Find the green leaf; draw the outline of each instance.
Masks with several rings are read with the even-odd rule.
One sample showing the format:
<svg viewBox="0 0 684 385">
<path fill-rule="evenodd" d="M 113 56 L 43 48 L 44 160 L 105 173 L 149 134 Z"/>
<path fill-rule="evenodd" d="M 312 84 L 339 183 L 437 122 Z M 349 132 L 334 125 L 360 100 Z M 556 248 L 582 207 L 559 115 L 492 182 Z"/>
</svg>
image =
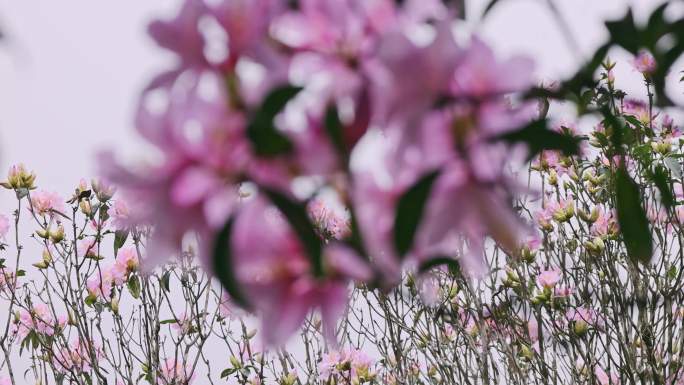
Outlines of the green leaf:
<svg viewBox="0 0 684 385">
<path fill-rule="evenodd" d="M 168 319 L 158 322 L 161 324 L 173 324 L 178 323 L 178 320 L 176 319 Z"/>
<path fill-rule="evenodd" d="M 344 155 L 345 151 L 343 132 L 343 125 L 339 117 L 337 108 L 332 104 L 326 111 L 325 120 L 325 128 L 329 138 L 331 142 L 340 155 Z"/>
<path fill-rule="evenodd" d="M 141 286 L 139 278 L 137 275 L 131 275 L 127 283 L 128 290 L 135 299 L 139 299 L 140 298 L 141 290 Z"/>
<path fill-rule="evenodd" d="M 116 230 L 115 232 L 114 247 L 114 253 L 115 257 L 118 253 L 118 250 L 122 247 L 123 247 L 129 235 L 129 230 Z"/>
<path fill-rule="evenodd" d="M 482 16 L 483 18 L 489 14 L 489 13 L 500 0 L 490 0 L 490 1 L 485 8 Z"/>
<path fill-rule="evenodd" d="M 493 138 L 494 141 L 503 141 L 511 143 L 523 143 L 527 145 L 529 153 L 528 161 L 544 150 L 560 150 L 566 155 L 572 155 L 578 152 L 580 139 L 567 135 L 555 132 L 548 129 L 546 120 L 536 120 L 519 129 Z"/>
<path fill-rule="evenodd" d="M 249 310 L 251 307 L 249 303 L 239 287 L 237 281 L 233 267 L 231 245 L 232 228 L 235 220 L 232 217 L 224 226 L 215 239 L 212 261 L 211 260 L 214 274 L 235 303 L 244 308 Z"/>
<path fill-rule="evenodd" d="M 228 368 L 224 370 L 223 370 L 220 375 L 220 378 L 226 378 L 236 372 L 238 370 L 235 368 Z"/>
<path fill-rule="evenodd" d="M 276 128 L 274 121 L 275 117 L 282 111 L 288 102 L 300 92 L 302 88 L 289 85 L 285 85 L 274 90 L 266 97 L 263 103 L 253 115 L 247 129 L 247 135 L 251 142 L 254 150 L 258 155 L 269 157 L 285 154 L 292 151 L 292 144 L 290 140 Z"/>
<path fill-rule="evenodd" d="M 404 255 L 412 248 L 415 236 L 423 216 L 423 213 L 433 185 L 440 173 L 440 170 L 435 170 L 424 175 L 410 188 L 401 196 L 397 203 L 393 237 L 394 237 L 394 245 L 399 257 L 403 259 Z"/>
<path fill-rule="evenodd" d="M 456 259 L 448 257 L 434 257 L 436 258 L 431 258 L 424 262 L 420 264 L 418 269 L 419 273 L 424 273 L 436 267 L 443 266 L 447 266 L 449 270 L 452 274 L 456 274 L 461 271 L 460 264 Z"/>
<path fill-rule="evenodd" d="M 667 172 L 664 166 L 658 164 L 649 175 L 652 180 L 658 189 L 660 193 L 661 199 L 663 204 L 669 209 L 673 207 L 675 202 L 675 198 L 670 185 L 669 181 L 669 177 Z"/>
<path fill-rule="evenodd" d="M 161 286 L 164 291 L 169 292 L 170 292 L 170 277 L 171 273 L 170 271 L 166 271 L 162 276 L 160 280 Z"/>
<path fill-rule="evenodd" d="M 321 239 L 317 234 L 306 209 L 305 205 L 294 201 L 285 195 L 275 190 L 267 188 L 262 186 L 261 189 L 285 217 L 295 232 L 306 250 L 311 263 L 314 276 L 321 277 L 324 275 L 322 259 L 322 250 Z"/>
<path fill-rule="evenodd" d="M 619 45 L 628 51 L 634 54 L 637 54 L 640 47 L 640 30 L 636 27 L 631 9 L 629 9 L 626 15 L 621 20 L 609 21 L 605 23 L 605 24 L 610 34 L 611 42 L 613 44 Z"/>
<path fill-rule="evenodd" d="M 651 259 L 653 250 L 653 242 L 646 213 L 642 205 L 642 198 L 637 184 L 630 176 L 624 167 L 620 167 L 616 173 L 616 208 L 619 225 L 627 251 L 629 258 L 634 262 L 648 263 Z"/>
</svg>

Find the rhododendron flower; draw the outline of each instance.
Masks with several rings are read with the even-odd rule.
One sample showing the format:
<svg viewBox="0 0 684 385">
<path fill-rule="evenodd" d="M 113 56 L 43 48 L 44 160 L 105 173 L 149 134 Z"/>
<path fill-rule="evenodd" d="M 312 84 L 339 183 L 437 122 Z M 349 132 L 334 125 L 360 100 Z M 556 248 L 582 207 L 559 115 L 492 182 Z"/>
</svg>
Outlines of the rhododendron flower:
<svg viewBox="0 0 684 385">
<path fill-rule="evenodd" d="M 10 221 L 7 216 L 0 214 L 0 240 L 5 240 L 10 228 Z"/>
<path fill-rule="evenodd" d="M 646 76 L 650 76 L 655 72 L 656 68 L 656 62 L 654 57 L 649 51 L 645 50 L 641 50 L 635 58 L 633 64 L 636 70 L 640 72 Z"/>
<path fill-rule="evenodd" d="M 130 228 L 132 222 L 131 219 L 131 215 L 129 207 L 125 200 L 117 198 L 114 202 L 111 208 L 108 212 L 112 221 L 112 225 L 115 229 L 120 230 L 126 230 Z"/>
<path fill-rule="evenodd" d="M 54 210 L 63 213 L 65 212 L 65 208 L 64 199 L 60 195 L 55 192 L 50 192 L 41 190 L 31 194 L 31 203 L 30 210 L 39 215 L 52 215 Z"/>
<path fill-rule="evenodd" d="M 562 278 L 561 271 L 558 269 L 554 269 L 552 270 L 547 270 L 543 271 L 538 275 L 537 280 L 538 284 L 544 288 L 552 289 Z"/>
<path fill-rule="evenodd" d="M 122 266 L 123 270 L 127 272 L 131 272 L 137 270 L 139 263 L 137 250 L 132 247 L 127 247 L 119 250 L 117 255 L 115 264 Z"/>
<path fill-rule="evenodd" d="M 657 113 L 654 112 L 654 115 L 650 115 L 648 103 L 642 100 L 629 98 L 624 101 L 623 106 L 623 110 L 625 114 L 634 116 L 642 123 L 647 125 L 653 120 L 655 120 Z"/>
<path fill-rule="evenodd" d="M 112 290 L 114 283 L 115 278 L 113 275 L 111 269 L 103 269 L 103 271 L 96 271 L 92 277 L 88 279 L 86 285 L 89 295 L 90 295 L 96 298 L 100 298 L 106 301 L 110 299 L 112 295 Z M 117 278 L 121 278 L 120 274 Z"/>
<path fill-rule="evenodd" d="M 35 331 L 36 333 L 48 335 L 53 335 L 57 329 L 63 328 L 66 323 L 66 319 L 62 318 L 55 320 L 52 312 L 46 304 L 41 303 L 33 306 L 30 311 L 24 309 L 20 309 L 18 318 L 12 326 L 13 332 L 17 333 L 22 340 L 28 335 L 30 331 Z"/>
<path fill-rule="evenodd" d="M 285 219 L 276 208 L 267 204 L 259 196 L 243 207 L 235 223 L 232 241 L 234 267 L 237 280 L 248 301 L 260 316 L 263 324 L 262 331 L 266 344 L 280 344 L 296 330 L 309 312 L 316 308 L 320 309 L 325 328 L 329 333 L 346 306 L 349 279 L 365 280 L 370 278 L 370 271 L 356 256 L 337 248 L 332 243 L 324 249 L 324 263 L 329 270 L 325 279 L 315 279 L 312 274 L 312 268 L 305 250 Z"/>
<path fill-rule="evenodd" d="M 3 290 L 8 289 L 13 290 L 16 285 L 16 281 L 17 277 L 15 272 L 11 271 L 6 267 L 2 267 L 4 268 L 0 268 L 0 292 L 5 291 Z"/>
<path fill-rule="evenodd" d="M 84 257 L 88 257 L 93 258 L 98 256 L 98 249 L 99 247 L 95 238 L 87 238 L 77 242 L 77 251 L 79 256 Z"/>
<path fill-rule="evenodd" d="M 340 240 L 347 236 L 350 230 L 349 227 L 349 220 L 328 207 L 322 200 L 315 200 L 310 202 L 307 208 L 310 216 L 319 235 L 324 239 L 335 239 Z"/>
</svg>

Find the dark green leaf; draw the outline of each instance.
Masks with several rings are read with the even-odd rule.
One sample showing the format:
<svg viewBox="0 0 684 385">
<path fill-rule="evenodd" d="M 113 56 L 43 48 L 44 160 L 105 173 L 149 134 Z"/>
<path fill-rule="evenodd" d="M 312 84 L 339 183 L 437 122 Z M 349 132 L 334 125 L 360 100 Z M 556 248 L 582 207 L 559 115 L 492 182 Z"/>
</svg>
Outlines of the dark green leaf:
<svg viewBox="0 0 684 385">
<path fill-rule="evenodd" d="M 527 145 L 529 151 L 528 160 L 539 154 L 542 150 L 560 150 L 566 155 L 576 154 L 578 151 L 579 139 L 571 136 L 555 132 L 548 129 L 546 120 L 536 120 L 518 130 L 510 132 L 494 138 L 493 140 L 502 140 L 511 143 L 523 143 Z"/>
<path fill-rule="evenodd" d="M 168 319 L 158 322 L 161 324 L 173 324 L 178 323 L 178 320 L 176 319 Z"/>
<path fill-rule="evenodd" d="M 129 234 L 129 230 L 116 230 L 115 232 L 114 247 L 114 253 L 115 257 L 118 253 L 118 250 L 122 247 L 123 247 L 127 239 Z"/>
<path fill-rule="evenodd" d="M 170 292 L 170 277 L 171 273 L 170 271 L 166 271 L 162 276 L 160 282 L 161 282 L 161 286 L 166 292 Z"/>
<path fill-rule="evenodd" d="M 322 250 L 321 239 L 317 234 L 307 212 L 305 205 L 294 201 L 285 195 L 275 190 L 264 187 L 261 187 L 262 190 L 285 217 L 295 232 L 306 250 L 311 263 L 314 276 L 319 277 L 323 276 Z"/>
<path fill-rule="evenodd" d="M 418 271 L 421 273 L 427 272 L 428 271 L 435 267 L 443 266 L 446 265 L 453 274 L 460 272 L 460 265 L 457 259 L 446 257 L 436 257 L 428 260 L 422 263 L 419 267 Z"/>
<path fill-rule="evenodd" d="M 619 225 L 629 258 L 634 262 L 649 263 L 652 256 L 653 242 L 646 213 L 642 205 L 642 200 L 638 185 L 630 176 L 623 166 L 617 170 L 616 177 L 616 208 Z"/>
<path fill-rule="evenodd" d="M 416 233 L 422 219 L 425 207 L 434 183 L 440 173 L 439 169 L 423 175 L 419 180 L 400 197 L 395 211 L 396 215 L 394 225 L 394 245 L 399 257 L 402 258 L 412 247 Z"/>
<path fill-rule="evenodd" d="M 233 266 L 232 257 L 231 245 L 232 227 L 235 221 L 231 218 L 218 234 L 215 240 L 212 261 L 212 265 L 214 273 L 223 287 L 230 296 L 232 300 L 240 306 L 249 310 L 251 307 L 249 303 L 239 287 Z"/>
<path fill-rule="evenodd" d="M 325 117 L 325 128 L 329 138 L 331 142 L 339 154 L 343 155 L 345 151 L 344 148 L 343 126 L 340 120 L 337 108 L 333 105 L 327 109 Z"/>
<path fill-rule="evenodd" d="M 669 177 L 667 172 L 664 166 L 658 164 L 650 174 L 651 179 L 659 190 L 662 202 L 670 210 L 674 205 L 675 199 L 669 181 Z"/>
<path fill-rule="evenodd" d="M 262 105 L 253 115 L 247 129 L 247 135 L 251 142 L 255 152 L 259 155 L 267 157 L 281 155 L 291 152 L 292 148 L 292 144 L 290 140 L 276 128 L 274 121 L 275 117 L 282 111 L 288 102 L 300 92 L 302 88 L 287 85 L 278 88 L 271 92 L 265 99 Z"/>
<path fill-rule="evenodd" d="M 128 281 L 127 284 L 128 289 L 132 296 L 136 299 L 140 298 L 141 290 L 141 286 L 140 281 L 137 275 L 131 275 L 131 276 Z"/>
</svg>

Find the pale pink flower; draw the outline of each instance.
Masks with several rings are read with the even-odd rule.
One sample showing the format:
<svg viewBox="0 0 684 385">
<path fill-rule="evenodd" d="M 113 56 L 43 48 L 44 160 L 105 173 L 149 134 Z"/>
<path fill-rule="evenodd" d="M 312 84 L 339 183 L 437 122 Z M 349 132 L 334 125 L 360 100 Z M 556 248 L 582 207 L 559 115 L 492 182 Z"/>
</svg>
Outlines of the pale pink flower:
<svg viewBox="0 0 684 385">
<path fill-rule="evenodd" d="M 555 298 L 565 298 L 570 297 L 573 293 L 574 291 L 572 287 L 564 286 L 557 286 L 555 287 L 554 288 L 554 294 L 553 294 Z"/>
<path fill-rule="evenodd" d="M 656 62 L 653 56 L 649 51 L 645 50 L 641 50 L 635 58 L 633 64 L 636 70 L 647 76 L 651 75 L 655 72 L 656 68 Z"/>
<path fill-rule="evenodd" d="M 17 278 L 15 272 L 10 270 L 6 267 L 2 267 L 4 268 L 0 268 L 0 293 L 6 289 L 10 289 L 10 291 L 15 287 Z"/>
<path fill-rule="evenodd" d="M 12 383 L 9 377 L 0 377 L 0 385 L 12 385 Z"/>
<path fill-rule="evenodd" d="M 650 115 L 648 103 L 642 100 L 629 98 L 624 100 L 623 107 L 623 112 L 628 115 L 631 115 L 637 118 L 642 124 L 648 124 L 657 117 L 657 112 L 652 116 Z"/>
<path fill-rule="evenodd" d="M 319 371 L 319 379 L 326 381 L 333 379 L 346 379 L 351 378 L 352 382 L 358 381 L 358 375 L 365 375 L 369 374 L 373 361 L 367 354 L 360 350 L 356 349 L 347 349 L 340 351 L 333 351 L 323 354 L 322 358 L 318 365 Z"/>
<path fill-rule="evenodd" d="M 537 318 L 531 318 L 527 323 L 527 329 L 530 340 L 533 343 L 538 341 L 539 337 L 539 325 L 536 319 Z"/>
<path fill-rule="evenodd" d="M 31 204 L 30 208 L 38 215 L 45 215 L 47 214 L 52 215 L 53 211 L 65 212 L 65 208 L 64 199 L 60 195 L 55 192 L 50 192 L 41 190 L 31 194 Z"/>
<path fill-rule="evenodd" d="M 596 221 L 592 224 L 591 229 L 592 234 L 596 236 L 600 236 L 604 237 L 613 234 L 617 232 L 618 226 L 615 216 L 612 212 L 606 212 L 602 209 L 598 207 L 599 215 Z"/>
<path fill-rule="evenodd" d="M 324 239 L 342 239 L 349 234 L 349 222 L 347 218 L 336 212 L 320 200 L 314 200 L 309 203 L 307 208 L 314 225 L 320 236 Z"/>
<path fill-rule="evenodd" d="M 109 213 L 112 223 L 115 229 L 120 230 L 125 230 L 129 228 L 131 224 L 131 215 L 129 207 L 125 200 L 121 198 L 117 198 L 114 202 L 111 208 L 108 213 Z"/>
<path fill-rule="evenodd" d="M 115 265 L 121 266 L 122 269 L 127 272 L 131 272 L 137 270 L 139 263 L 138 254 L 136 248 L 132 247 L 127 247 L 119 250 L 116 259 Z"/>
<path fill-rule="evenodd" d="M 540 272 L 537 278 L 537 283 L 544 288 L 552 289 L 562 278 L 561 271 L 558 269 L 551 270 L 547 270 Z"/>
<path fill-rule="evenodd" d="M 77 242 L 77 252 L 80 257 L 96 257 L 98 254 L 98 250 L 99 248 L 96 239 L 92 237 L 88 237 Z"/>
<path fill-rule="evenodd" d="M 53 335 L 57 328 L 63 328 L 65 323 L 62 319 L 55 320 L 51 310 L 46 304 L 39 303 L 34 305 L 29 312 L 23 309 L 19 311 L 19 319 L 12 327 L 14 332 L 20 336 L 20 340 L 22 340 L 27 336 L 30 331 L 35 331 L 36 333 L 48 335 Z"/>
<path fill-rule="evenodd" d="M 100 359 L 104 355 L 101 348 L 95 345 L 76 340 L 66 347 L 61 347 L 55 350 L 52 359 L 57 369 L 64 373 L 73 372 L 81 373 L 90 371 L 92 363 L 92 358 L 90 350 L 92 347 L 95 359 Z"/>
</svg>

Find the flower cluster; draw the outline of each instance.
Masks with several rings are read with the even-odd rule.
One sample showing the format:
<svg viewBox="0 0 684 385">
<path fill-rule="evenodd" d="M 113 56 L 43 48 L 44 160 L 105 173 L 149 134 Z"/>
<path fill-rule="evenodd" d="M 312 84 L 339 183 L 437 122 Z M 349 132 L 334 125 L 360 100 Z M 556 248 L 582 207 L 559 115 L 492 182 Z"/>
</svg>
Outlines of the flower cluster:
<svg viewBox="0 0 684 385">
<path fill-rule="evenodd" d="M 421 265 L 445 254 L 460 262 L 466 272 L 474 276 L 487 271 L 483 255 L 485 237 L 491 237 L 506 250 L 515 250 L 521 240 L 521 224 L 508 199 L 515 187 L 505 167 L 524 154 L 498 138 L 519 128 L 538 116 L 537 104 L 516 97 L 533 86 L 533 62 L 520 56 L 500 61 L 481 38 L 458 44 L 453 31 L 457 10 L 437 0 L 392 1 L 386 0 L 218 1 L 208 5 L 199 0 L 185 0 L 176 18 L 151 22 L 148 32 L 160 46 L 176 54 L 178 65 L 154 78 L 141 96 L 135 127 L 161 154 L 159 161 L 128 168 L 118 163 L 111 152 L 101 156 L 102 174 L 120 187 L 129 206 L 120 210 L 131 224 L 155 225 L 148 253 L 153 261 L 178 252 L 183 238 L 190 232 L 200 237 L 200 256 L 208 269 L 225 278 L 224 265 L 233 265 L 242 304 L 257 312 L 273 333 L 268 342 L 279 343 L 295 329 L 311 309 L 320 309 L 327 323 L 336 321 L 346 302 L 349 281 L 392 287 L 400 281 L 403 267 Z M 412 195 L 425 189 L 423 211 L 411 234 L 400 234 L 403 219 L 396 212 Z M 387 141 L 371 160 L 382 172 L 358 165 L 360 147 L 380 130 Z M 330 193 L 347 212 L 348 221 L 335 218 L 314 203 L 324 191 Z M 231 261 L 215 262 L 215 251 L 228 222 L 233 224 L 229 245 Z M 310 238 L 311 231 L 317 232 L 319 240 Z M 300 215 L 308 210 L 311 214 L 307 220 Z"/>
</svg>

